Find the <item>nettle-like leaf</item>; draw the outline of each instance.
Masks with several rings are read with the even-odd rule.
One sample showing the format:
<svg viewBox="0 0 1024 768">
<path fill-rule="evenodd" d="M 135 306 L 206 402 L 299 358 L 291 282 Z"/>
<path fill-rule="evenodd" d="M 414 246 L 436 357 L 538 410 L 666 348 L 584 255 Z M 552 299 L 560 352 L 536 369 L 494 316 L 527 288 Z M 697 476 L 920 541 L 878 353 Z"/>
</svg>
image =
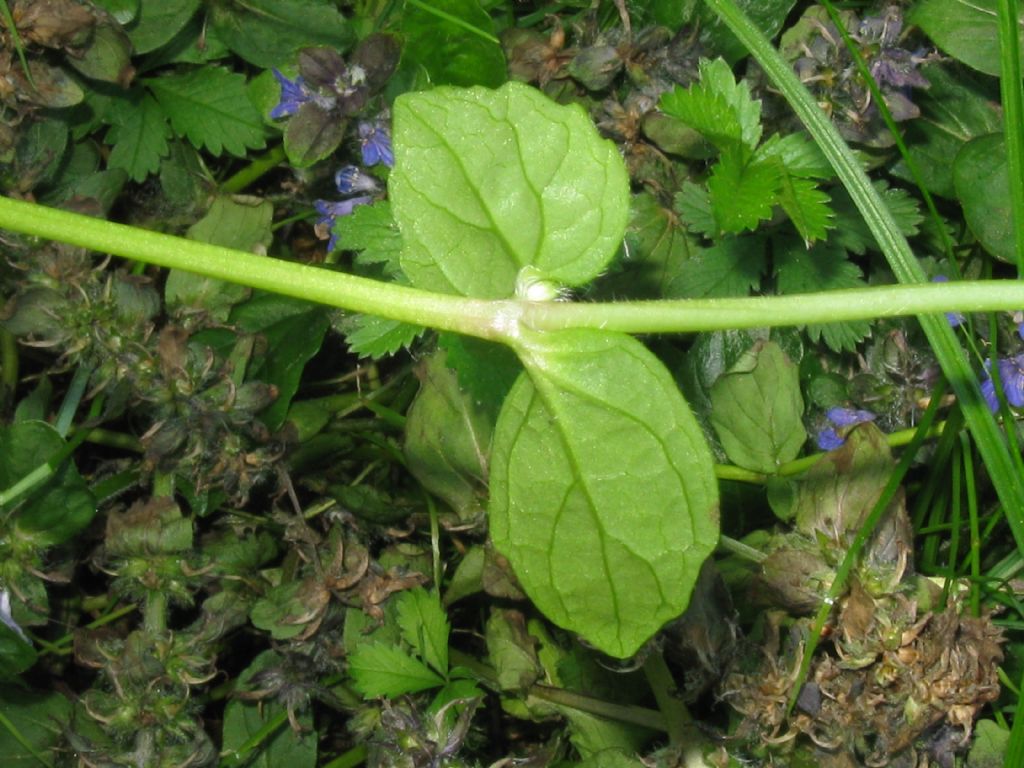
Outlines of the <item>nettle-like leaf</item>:
<svg viewBox="0 0 1024 768">
<path fill-rule="evenodd" d="M 392 209 L 403 235 L 402 269 L 417 288 L 484 298 L 505 298 L 513 295 L 517 273 L 530 264 L 546 279 L 572 286 L 588 283 L 606 267 L 619 244 L 628 218 L 629 179 L 615 145 L 601 138 L 581 107 L 559 105 L 531 87 L 512 81 L 497 90 L 442 88 L 399 96 L 393 108 L 396 167 L 388 179 Z"/>
<path fill-rule="evenodd" d="M 662 111 L 696 129 L 721 151 L 734 148 L 740 143 L 752 152 L 758 145 L 761 135 L 760 115 L 761 101 L 751 98 L 749 84 L 745 81 L 737 82 L 728 64 L 722 58 L 711 61 L 704 59 L 699 64 L 700 81 L 686 90 L 678 87 L 662 96 L 660 106 Z"/>
<path fill-rule="evenodd" d="M 134 109 L 128 110 L 123 122 L 115 123 L 106 135 L 106 142 L 113 147 L 108 159 L 108 168 L 122 168 L 136 182 L 143 182 L 149 174 L 154 173 L 159 169 L 161 160 L 169 151 L 168 139 L 172 136 L 166 115 L 152 96 L 145 94 L 138 99 Z"/>
<path fill-rule="evenodd" d="M 207 66 L 187 72 L 146 80 L 146 84 L 170 119 L 176 133 L 187 138 L 197 149 L 205 149 L 218 156 L 225 150 L 230 154 L 241 157 L 250 149 L 259 149 L 265 146 L 263 120 L 248 96 L 244 76 L 218 67 Z"/>
<path fill-rule="evenodd" d="M 754 100 L 745 81 L 736 81 L 729 67 L 721 58 L 713 62 L 701 61 L 700 82 L 687 89 L 677 88 L 661 97 L 660 108 L 664 113 L 681 121 L 702 133 L 720 152 L 718 162 L 713 166 L 707 182 L 705 195 L 700 187 L 687 182 L 675 200 L 677 209 L 690 228 L 714 237 L 756 229 L 760 223 L 771 218 L 775 205 L 781 206 L 807 244 L 824 238 L 832 224 L 828 195 L 817 189 L 816 179 L 831 177 L 831 169 L 813 143 L 797 133 L 781 139 L 777 134 L 761 144 L 760 101 Z"/>
<path fill-rule="evenodd" d="M 397 616 L 403 639 L 416 650 L 417 655 L 441 675 L 448 675 L 448 639 L 450 628 L 447 616 L 436 593 L 428 593 L 424 588 L 418 588 L 401 593 L 397 600 Z"/>
<path fill-rule="evenodd" d="M 684 611 L 702 563 L 714 548 L 718 537 L 718 499 L 711 455 L 702 433 L 669 372 L 640 342 L 622 334 L 582 329 L 543 334 L 523 333 L 515 346 L 527 370 L 517 381 L 499 416 L 492 448 L 490 520 L 492 540 L 508 558 L 528 595 L 553 622 L 580 634 L 602 651 L 621 658 L 634 654 L 662 625 Z"/>
<path fill-rule="evenodd" d="M 848 260 L 843 249 L 831 243 L 819 243 L 811 248 L 791 237 L 781 237 L 774 238 L 775 272 L 777 288 L 781 294 L 807 293 L 865 287 L 860 268 Z M 858 342 L 869 335 L 871 327 L 870 321 L 851 321 L 842 323 L 808 324 L 806 330 L 811 340 L 817 342 L 820 337 L 834 352 L 854 350 Z"/>
<path fill-rule="evenodd" d="M 390 356 L 402 349 L 407 348 L 426 331 L 424 327 L 374 315 L 356 313 L 342 318 L 336 325 L 343 334 L 351 352 L 361 357 L 368 357 L 375 360 Z"/>
</svg>

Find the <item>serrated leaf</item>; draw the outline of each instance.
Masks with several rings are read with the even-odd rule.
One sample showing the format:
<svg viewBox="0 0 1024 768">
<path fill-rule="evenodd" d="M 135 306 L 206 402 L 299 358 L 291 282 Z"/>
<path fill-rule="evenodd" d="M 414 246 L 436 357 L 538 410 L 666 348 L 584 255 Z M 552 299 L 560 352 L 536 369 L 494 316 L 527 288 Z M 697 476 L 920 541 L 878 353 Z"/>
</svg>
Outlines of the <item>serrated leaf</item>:
<svg viewBox="0 0 1024 768">
<path fill-rule="evenodd" d="M 400 256 L 402 243 L 401 234 L 391 212 L 390 202 L 386 201 L 379 201 L 373 204 L 357 206 L 350 215 L 335 218 L 333 230 L 342 249 L 357 251 L 355 262 L 362 265 L 381 264 L 385 275 L 393 276 L 401 272 Z"/>
<path fill-rule="evenodd" d="M 108 168 L 122 168 L 134 181 L 143 182 L 149 174 L 159 171 L 161 159 L 169 153 L 168 140 L 171 134 L 166 115 L 156 101 L 149 94 L 142 94 L 132 110 L 127 111 L 124 121 L 113 125 L 105 138 L 106 143 L 113 147 L 108 159 Z"/>
<path fill-rule="evenodd" d="M 795 458 L 806 440 L 806 432 L 802 424 L 803 404 L 797 366 L 790 361 L 775 342 L 758 342 L 728 373 L 720 376 L 711 389 L 711 422 L 731 462 L 743 468 L 767 474 L 774 474 L 780 465 Z"/>
<path fill-rule="evenodd" d="M 459 384 L 478 406 L 482 407 L 488 414 L 491 421 L 495 421 L 501 405 L 522 370 L 520 362 L 510 348 L 505 345 L 472 337 L 449 333 L 441 333 L 438 337 L 438 346 L 447 352 L 446 365 L 457 373 Z"/>
<path fill-rule="evenodd" d="M 688 181 L 684 181 L 680 190 L 674 197 L 673 205 L 681 220 L 689 230 L 710 236 L 718 236 L 718 227 L 712 211 L 710 198 L 706 187 Z"/>
<path fill-rule="evenodd" d="M 801 236 L 809 244 L 826 238 L 828 229 L 832 226 L 833 213 L 829 205 L 830 197 L 818 188 L 816 182 L 810 179 L 798 177 L 789 173 L 787 168 L 783 167 L 778 192 L 778 202 L 787 214 Z"/>
<path fill-rule="evenodd" d="M 498 420 L 492 452 L 490 520 L 493 543 L 508 558 L 530 599 L 556 624 L 579 633 L 606 654 L 629 657 L 667 621 L 684 611 L 702 563 L 718 541 L 717 486 L 706 441 L 670 374 L 656 357 L 630 336 L 594 330 L 573 330 L 542 334 L 525 332 L 516 340 L 516 350 L 527 369 L 508 396 Z"/>
<path fill-rule="evenodd" d="M 829 244 L 841 247 L 861 256 L 869 249 L 877 251 L 878 245 L 858 210 L 843 187 L 838 186 L 830 189 L 834 214 L 833 227 L 830 233 Z M 872 184 L 889 210 L 900 232 L 906 237 L 917 233 L 917 228 L 923 218 L 917 203 L 905 190 L 898 188 L 890 188 L 884 180 L 874 180 Z"/>
<path fill-rule="evenodd" d="M 353 687 L 366 698 L 383 697 L 394 697 L 410 693 L 414 693 L 443 685 L 445 681 L 422 662 L 410 656 L 399 647 L 377 643 L 361 644 L 348 658 L 349 672 L 353 679 Z"/>
<path fill-rule="evenodd" d="M 396 165 L 388 180 L 392 210 L 403 236 L 402 269 L 417 288 L 484 298 L 511 297 L 520 268 L 532 265 L 547 279 L 573 286 L 589 282 L 605 268 L 620 243 L 628 217 L 629 185 L 625 167 L 615 145 L 600 138 L 588 115 L 580 107 L 559 105 L 529 86 L 511 81 L 497 90 L 442 88 L 399 96 L 394 105 L 394 146 Z"/>
<path fill-rule="evenodd" d="M 662 111 L 682 121 L 702 134 L 721 151 L 734 150 L 741 144 L 751 153 L 756 147 L 761 137 L 760 112 L 761 102 L 751 98 L 749 85 L 745 80 L 737 83 L 728 64 L 722 58 L 711 61 L 702 58 L 700 65 L 700 82 L 687 89 L 677 88 L 661 97 L 660 106 Z"/>
<path fill-rule="evenodd" d="M 834 171 L 819 147 L 805 133 L 792 133 L 782 137 L 776 134 L 766 141 L 758 150 L 759 155 L 777 157 L 791 175 L 803 178 L 833 178 Z"/>
<path fill-rule="evenodd" d="M 806 293 L 853 288 L 865 286 L 859 267 L 848 260 L 843 249 L 831 243 L 819 243 L 810 248 L 795 238 L 789 237 L 779 237 L 774 240 L 775 274 L 779 292 L 785 294 Z M 856 344 L 870 333 L 870 321 L 852 321 L 832 324 L 808 324 L 806 330 L 814 341 L 821 337 L 833 351 L 852 350 Z"/>
<path fill-rule="evenodd" d="M 624 244 L 624 255 L 620 263 L 622 272 L 603 277 L 598 287 L 602 296 L 613 296 L 616 300 L 633 299 L 677 298 L 683 294 L 678 293 L 680 273 L 685 264 L 699 249 L 687 233 L 676 215 L 662 206 L 652 194 L 642 193 L 633 197 L 632 213 Z"/>
<path fill-rule="evenodd" d="M 780 165 L 772 159 L 744 161 L 740 152 L 731 150 L 722 153 L 707 182 L 713 215 L 720 232 L 734 233 L 756 229 L 759 223 L 771 217 L 773 207 L 776 202 L 782 174 Z"/>
<path fill-rule="evenodd" d="M 426 329 L 422 327 L 378 316 L 361 314 L 353 314 L 345 317 L 337 324 L 344 335 L 351 352 L 360 356 L 376 359 L 392 355 L 401 349 L 409 347 Z"/>
<path fill-rule="evenodd" d="M 210 25 L 220 39 L 235 53 L 247 61 L 261 68 L 277 67 L 293 58 L 296 51 L 302 47 L 324 45 L 343 52 L 352 44 L 355 36 L 349 23 L 334 3 L 324 0 L 246 0 L 245 3 L 212 3 L 209 15 Z"/>
<path fill-rule="evenodd" d="M 404 641 L 415 649 L 418 655 L 440 675 L 448 676 L 448 639 L 450 627 L 446 614 L 437 595 L 422 588 L 416 588 L 402 593 L 397 599 L 397 619 Z"/>
<path fill-rule="evenodd" d="M 248 98 L 244 76 L 219 67 L 206 66 L 189 72 L 148 79 L 145 82 L 169 117 L 176 133 L 187 138 L 196 148 L 203 148 L 218 156 L 225 150 L 230 154 L 241 157 L 250 149 L 259 149 L 265 146 L 263 122 L 257 109 Z"/>
<path fill-rule="evenodd" d="M 709 248 L 699 250 L 697 254 L 681 266 L 679 275 L 672 287 L 672 295 L 685 298 L 707 298 L 747 296 L 750 290 L 759 287 L 766 263 L 764 240 L 759 236 L 725 238 Z"/>
</svg>

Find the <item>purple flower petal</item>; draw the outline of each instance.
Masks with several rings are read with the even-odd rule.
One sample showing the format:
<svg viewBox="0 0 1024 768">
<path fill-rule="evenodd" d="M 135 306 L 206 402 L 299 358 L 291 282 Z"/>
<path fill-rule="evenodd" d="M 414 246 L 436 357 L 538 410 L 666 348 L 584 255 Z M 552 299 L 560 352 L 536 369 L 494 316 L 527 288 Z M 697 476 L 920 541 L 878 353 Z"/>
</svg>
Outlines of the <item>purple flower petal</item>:
<svg viewBox="0 0 1024 768">
<path fill-rule="evenodd" d="M 303 104 L 310 100 L 311 96 L 301 76 L 297 76 L 294 80 L 290 80 L 275 68 L 271 70 L 281 86 L 281 95 L 279 103 L 271 110 L 270 115 L 271 119 L 278 119 L 295 114 Z"/>
<path fill-rule="evenodd" d="M 2 623 L 22 638 L 26 643 L 30 642 L 28 638 L 22 629 L 12 617 L 11 608 L 10 593 L 5 589 L 0 591 L 0 623 Z"/>
<path fill-rule="evenodd" d="M 338 190 L 343 196 L 359 192 L 379 192 L 380 186 L 376 178 L 361 171 L 358 167 L 350 165 L 342 168 L 335 173 L 335 182 Z"/>
<path fill-rule="evenodd" d="M 827 411 L 826 416 L 831 423 L 838 427 L 846 427 L 875 420 L 876 415 L 870 411 L 854 409 L 842 407 L 834 407 Z"/>
<path fill-rule="evenodd" d="M 819 449 L 826 451 L 834 450 L 840 447 L 845 443 L 845 439 L 839 435 L 833 427 L 826 427 L 818 432 L 816 436 L 816 443 Z"/>
<path fill-rule="evenodd" d="M 366 167 L 382 163 L 389 167 L 393 167 L 394 161 L 390 136 L 385 128 L 377 123 L 361 122 L 358 127 L 363 163 Z"/>
</svg>

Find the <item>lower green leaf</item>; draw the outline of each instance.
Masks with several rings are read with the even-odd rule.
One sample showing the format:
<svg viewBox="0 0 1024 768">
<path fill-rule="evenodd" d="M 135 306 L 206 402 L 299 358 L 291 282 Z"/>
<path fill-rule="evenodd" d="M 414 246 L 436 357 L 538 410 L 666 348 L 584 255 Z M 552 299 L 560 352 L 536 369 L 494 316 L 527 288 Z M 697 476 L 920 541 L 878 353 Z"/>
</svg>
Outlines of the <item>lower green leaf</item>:
<svg viewBox="0 0 1024 768">
<path fill-rule="evenodd" d="M 627 335 L 580 329 L 543 334 L 525 333 L 514 344 L 527 370 L 512 389 L 499 416 L 492 453 L 490 519 L 492 540 L 510 562 L 529 597 L 554 623 L 580 634 L 605 653 L 623 658 L 634 654 L 663 624 L 684 611 L 701 566 L 718 539 L 718 497 L 711 456 L 702 433 L 667 369 L 641 344 Z"/>
<path fill-rule="evenodd" d="M 421 661 L 409 655 L 397 646 L 374 643 L 360 646 L 349 658 L 349 671 L 353 679 L 353 687 L 365 697 L 395 697 L 409 693 L 413 693 L 441 686 L 445 681 Z"/>
</svg>

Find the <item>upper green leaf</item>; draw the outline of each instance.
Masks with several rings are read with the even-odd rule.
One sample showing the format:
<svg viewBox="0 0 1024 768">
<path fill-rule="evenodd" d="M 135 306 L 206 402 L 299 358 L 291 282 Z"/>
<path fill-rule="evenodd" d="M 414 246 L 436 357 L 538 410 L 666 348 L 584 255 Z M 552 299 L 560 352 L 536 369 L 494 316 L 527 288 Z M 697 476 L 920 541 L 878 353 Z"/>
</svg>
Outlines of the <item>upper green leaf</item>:
<svg viewBox="0 0 1024 768">
<path fill-rule="evenodd" d="M 600 138 L 586 113 L 577 106 L 560 106 L 533 88 L 511 81 L 498 90 L 443 88 L 400 96 L 394 107 L 394 146 L 396 165 L 389 179 L 392 210 L 403 237 L 402 268 L 414 285 L 424 289 L 484 298 L 506 298 L 513 295 L 518 270 L 530 264 L 546 279 L 577 286 L 595 278 L 610 261 L 622 237 L 628 216 L 628 176 L 615 145 Z"/>
<path fill-rule="evenodd" d="M 264 68 L 279 66 L 293 57 L 296 50 L 302 47 L 321 44 L 344 50 L 354 41 L 354 35 L 348 22 L 334 3 L 327 0 L 246 0 L 246 2 L 211 3 L 209 19 L 214 32 L 231 50 L 254 65 Z"/>
<path fill-rule="evenodd" d="M 244 76 L 218 67 L 208 66 L 183 73 L 148 79 L 146 83 L 169 118 L 175 131 L 186 138 L 197 148 L 204 148 L 218 157 L 223 150 L 237 156 L 244 156 L 248 149 L 264 148 L 264 127 L 260 114 L 247 95 Z"/>
<path fill-rule="evenodd" d="M 662 96 L 660 104 L 662 111 L 682 121 L 700 132 L 721 151 L 732 149 L 741 144 L 751 151 L 758 145 L 761 135 L 760 115 L 761 101 L 751 98 L 749 85 L 745 80 L 737 83 L 727 63 L 720 58 L 713 61 L 704 60 L 700 62 L 700 82 L 687 89 L 677 88 Z"/>
<path fill-rule="evenodd" d="M 397 599 L 397 616 L 403 639 L 416 650 L 417 654 L 441 675 L 448 676 L 448 638 L 450 626 L 445 612 L 436 593 L 428 592 L 422 588 L 416 588 L 402 593 Z"/>
<path fill-rule="evenodd" d="M 536 605 L 554 622 L 580 634 L 605 653 L 620 657 L 632 655 L 661 626 L 684 611 L 702 563 L 714 548 L 718 535 L 718 500 L 711 456 L 702 433 L 669 372 L 641 343 L 622 334 L 580 329 L 546 334 L 523 334 L 515 346 L 527 369 L 506 399 L 497 424 L 492 450 L 490 520 L 492 538 L 497 548 L 508 557 L 522 585 Z"/>
<path fill-rule="evenodd" d="M 137 102 L 134 109 L 128 111 L 124 121 L 114 125 L 107 134 L 105 141 L 113 147 L 108 160 L 108 168 L 123 168 L 135 182 L 143 182 L 148 175 L 159 170 L 161 159 L 169 153 L 168 140 L 171 134 L 166 115 L 151 95 L 145 94 Z"/>
<path fill-rule="evenodd" d="M 441 686 L 445 680 L 419 660 L 410 656 L 398 646 L 371 643 L 359 646 L 349 657 L 349 671 L 353 679 L 353 688 L 366 697 L 394 697 Z"/>
<path fill-rule="evenodd" d="M 996 0 L 920 0 L 907 17 L 907 22 L 920 27 L 942 51 L 973 68 L 990 75 L 1000 76 L 1000 64 L 999 25 Z M 1024 33 L 1019 18 L 1017 25 L 1022 57 L 1024 63 Z"/>
<path fill-rule="evenodd" d="M 441 12 L 444 16 L 430 12 L 418 4 L 407 3 L 402 19 L 401 30 L 405 39 L 405 58 L 423 70 L 434 84 L 466 86 L 478 85 L 497 87 L 507 80 L 507 66 L 502 48 L 494 34 L 494 22 L 478 0 L 431 0 L 423 5 Z"/>
<path fill-rule="evenodd" d="M 739 466 L 758 472 L 771 474 L 777 471 L 779 465 L 795 458 L 806 439 L 806 433 L 802 423 L 803 404 L 797 368 L 776 343 L 759 342 L 727 373 L 720 377 L 711 390 L 712 411 L 711 421 L 730 460 Z"/>
<path fill-rule="evenodd" d="M 200 5 L 200 0 L 145 0 L 139 3 L 138 13 L 126 29 L 136 54 L 148 53 L 164 45 L 183 29 Z"/>
</svg>

